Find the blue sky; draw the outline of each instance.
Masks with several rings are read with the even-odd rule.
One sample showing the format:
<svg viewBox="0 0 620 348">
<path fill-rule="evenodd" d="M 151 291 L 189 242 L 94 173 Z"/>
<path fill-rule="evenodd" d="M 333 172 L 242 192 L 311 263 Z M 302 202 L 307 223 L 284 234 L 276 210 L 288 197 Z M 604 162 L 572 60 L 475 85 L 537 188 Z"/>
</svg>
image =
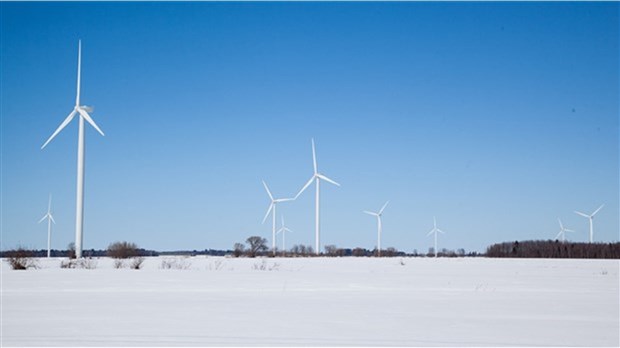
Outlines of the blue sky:
<svg viewBox="0 0 620 348">
<path fill-rule="evenodd" d="M 391 202 L 384 212 L 382 246 L 408 251 L 427 251 L 434 241 L 427 235 L 435 215 L 445 234 L 439 237 L 439 247 L 482 251 L 493 242 L 554 238 L 559 230 L 558 217 L 575 232 L 570 240 L 587 241 L 588 223 L 573 210 L 590 212 L 605 204 L 595 218 L 595 241 L 619 240 L 619 98 L 620 92 L 619 3 L 4 3 L 0 5 L 1 26 L 2 250 L 20 245 L 35 248 L 46 248 L 46 226 L 36 223 L 46 211 L 49 192 L 53 195 L 53 247 L 61 249 L 74 240 L 77 125 L 75 121 L 42 151 L 40 147 L 72 109 L 74 103 L 78 39 L 82 39 L 82 102 L 96 107 L 92 116 L 107 136 L 87 127 L 84 249 L 103 248 L 115 240 L 130 240 L 145 248 L 160 250 L 226 248 L 255 234 L 271 240 L 271 225 L 260 223 L 270 203 L 260 181 L 264 179 L 277 197 L 294 195 L 312 175 L 311 138 L 316 140 L 319 170 L 343 185 L 339 188 L 325 183 L 321 188 L 322 245 L 375 248 L 376 220 L 361 211 L 379 209 L 387 199 Z M 286 244 L 314 244 L 314 191 L 309 189 L 295 202 L 278 206 L 291 230 Z"/>
</svg>

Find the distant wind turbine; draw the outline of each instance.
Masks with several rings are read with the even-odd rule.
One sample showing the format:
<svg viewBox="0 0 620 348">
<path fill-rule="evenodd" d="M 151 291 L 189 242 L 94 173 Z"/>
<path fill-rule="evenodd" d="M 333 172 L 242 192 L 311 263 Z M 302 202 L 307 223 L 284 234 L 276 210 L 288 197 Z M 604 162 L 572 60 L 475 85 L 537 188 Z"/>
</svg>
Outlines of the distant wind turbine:
<svg viewBox="0 0 620 348">
<path fill-rule="evenodd" d="M 432 234 L 434 234 L 434 246 L 435 258 L 436 258 L 438 253 L 437 246 L 437 234 L 438 232 L 444 234 L 446 233 L 444 232 L 438 228 L 437 229 L 436 221 L 435 217 L 433 218 L 434 222 L 434 226 L 432 230 L 426 235 L 429 236 Z"/>
<path fill-rule="evenodd" d="M 47 249 L 47 257 L 50 258 L 51 256 L 51 225 L 52 221 L 55 225 L 55 221 L 51 213 L 51 202 L 52 198 L 51 194 L 49 195 L 48 208 L 47 213 L 40 219 L 38 223 L 39 223 L 43 222 L 46 218 L 48 221 L 48 228 Z"/>
<path fill-rule="evenodd" d="M 105 135 L 99 128 L 88 113 L 95 110 L 91 107 L 80 104 L 80 85 L 81 63 L 81 39 L 78 46 L 77 92 L 75 107 L 67 117 L 43 145 L 41 149 L 45 148 L 48 143 L 61 131 L 69 124 L 76 115 L 79 115 L 78 143 L 77 160 L 77 186 L 76 209 L 76 240 L 75 245 L 77 258 L 82 258 L 82 249 L 84 201 L 84 175 L 85 171 L 84 160 L 85 143 L 84 138 L 84 119 L 103 136 Z"/>
<path fill-rule="evenodd" d="M 386 201 L 386 202 L 382 208 L 378 212 L 364 211 L 364 213 L 378 217 L 377 218 L 378 238 L 378 257 L 382 256 L 381 255 L 381 241 L 382 223 L 382 219 L 381 221 L 382 214 L 387 205 L 388 205 L 389 201 Z"/>
<path fill-rule="evenodd" d="M 561 229 L 559 233 L 557 234 L 555 238 L 557 239 L 561 237 L 562 242 L 565 242 L 565 232 L 575 232 L 575 231 L 568 229 L 565 228 L 562 223 L 560 219 L 558 217 L 558 221 Z"/>
<path fill-rule="evenodd" d="M 276 233 L 282 233 L 282 248 L 283 252 L 286 252 L 285 241 L 285 234 L 288 232 L 293 232 L 293 231 L 286 227 L 284 223 L 284 218 L 285 217 L 281 216 L 282 225 L 281 226 Z"/>
<path fill-rule="evenodd" d="M 319 173 L 317 164 L 315 148 L 314 140 L 311 138 L 312 146 L 313 164 L 314 172 L 312 176 L 309 180 L 297 194 L 295 198 L 296 198 L 311 185 L 314 180 L 316 184 L 315 207 L 315 239 L 316 255 L 320 254 L 320 180 L 324 180 L 328 182 L 337 186 L 341 185 L 324 175 Z"/>
<path fill-rule="evenodd" d="M 276 207 L 277 203 L 294 200 L 296 198 L 287 198 L 275 199 L 269 189 L 264 180 L 263 184 L 268 194 L 271 201 L 268 209 L 262 222 L 264 223 L 271 211 L 272 213 L 272 249 L 274 256 L 276 253 L 276 243 L 275 239 L 276 233 Z"/>
<path fill-rule="evenodd" d="M 604 204 L 603 204 L 591 214 L 590 215 L 577 211 L 574 212 L 579 215 L 580 215 L 589 219 L 589 223 L 590 233 L 589 238 L 590 236 L 590 243 L 593 243 L 593 218 L 595 214 L 603 208 Z"/>
</svg>

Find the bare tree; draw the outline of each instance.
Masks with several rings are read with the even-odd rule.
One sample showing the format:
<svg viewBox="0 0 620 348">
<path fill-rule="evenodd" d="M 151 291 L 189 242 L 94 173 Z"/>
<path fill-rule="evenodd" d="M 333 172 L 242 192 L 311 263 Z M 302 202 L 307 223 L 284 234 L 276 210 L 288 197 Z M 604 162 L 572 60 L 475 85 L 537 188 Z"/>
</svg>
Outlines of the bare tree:
<svg viewBox="0 0 620 348">
<path fill-rule="evenodd" d="M 336 245 L 327 245 L 323 248 L 325 248 L 325 254 L 328 256 L 337 256 L 337 253 L 338 249 Z"/>
<path fill-rule="evenodd" d="M 113 258 L 120 259 L 124 259 L 133 257 L 140 256 L 140 252 L 136 244 L 124 241 L 122 242 L 116 242 L 112 243 L 108 246 L 107 253 L 108 256 Z"/>
<path fill-rule="evenodd" d="M 254 257 L 259 254 L 268 250 L 267 244 L 267 240 L 264 238 L 257 236 L 250 236 L 246 241 L 246 242 L 249 246 L 248 255 L 250 257 Z"/>
<path fill-rule="evenodd" d="M 234 245 L 234 249 L 233 253 L 234 257 L 239 257 L 244 254 L 245 249 L 245 245 L 241 243 L 235 243 Z"/>
</svg>

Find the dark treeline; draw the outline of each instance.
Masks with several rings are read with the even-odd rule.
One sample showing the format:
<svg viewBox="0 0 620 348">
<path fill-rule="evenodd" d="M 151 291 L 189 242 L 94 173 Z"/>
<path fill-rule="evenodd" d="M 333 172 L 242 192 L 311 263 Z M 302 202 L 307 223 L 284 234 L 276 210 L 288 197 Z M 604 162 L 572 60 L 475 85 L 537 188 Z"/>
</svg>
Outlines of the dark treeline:
<svg viewBox="0 0 620 348">
<path fill-rule="evenodd" d="M 518 241 L 493 244 L 487 248 L 486 257 L 493 257 L 530 258 L 563 258 L 620 259 L 620 243 L 584 243 L 564 242 L 549 240 L 539 241 Z"/>
</svg>

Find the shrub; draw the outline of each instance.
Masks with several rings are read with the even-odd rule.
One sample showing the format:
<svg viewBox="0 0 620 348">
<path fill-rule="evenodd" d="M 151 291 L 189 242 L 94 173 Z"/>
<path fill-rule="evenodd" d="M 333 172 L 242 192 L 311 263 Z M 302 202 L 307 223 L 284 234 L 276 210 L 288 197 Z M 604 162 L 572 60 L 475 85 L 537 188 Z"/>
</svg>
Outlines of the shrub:
<svg viewBox="0 0 620 348">
<path fill-rule="evenodd" d="M 38 268 L 38 264 L 34 256 L 34 252 L 21 247 L 16 248 L 18 249 L 7 251 L 5 254 L 6 260 L 10 265 L 13 270 L 25 270 L 31 268 Z"/>
<path fill-rule="evenodd" d="M 118 259 L 125 259 L 140 256 L 140 251 L 135 243 L 132 243 L 124 241 L 122 242 L 117 242 L 111 243 L 108 247 L 107 252 L 107 256 Z"/>
<path fill-rule="evenodd" d="M 173 258 L 171 259 L 163 259 L 161 264 L 160 267 L 162 269 L 175 269 L 186 270 L 190 268 L 191 264 L 191 263 L 181 258 Z"/>
<path fill-rule="evenodd" d="M 115 269 L 117 269 L 124 268 L 125 266 L 124 260 L 120 259 L 116 259 L 113 265 Z"/>
<path fill-rule="evenodd" d="M 279 265 L 278 263 L 274 263 L 270 266 L 268 265 L 266 260 L 264 259 L 262 259 L 260 264 L 255 263 L 252 267 L 253 270 L 270 271 L 275 271 L 279 270 Z"/>
<path fill-rule="evenodd" d="M 62 261 L 60 266 L 61 268 L 76 269 L 95 269 L 97 265 L 97 264 L 96 260 L 90 259 L 67 259 L 69 260 L 64 260 Z"/>
<path fill-rule="evenodd" d="M 130 264 L 130 268 L 133 269 L 137 270 L 141 269 L 142 266 L 144 261 L 144 257 L 137 257 L 133 258 Z"/>
</svg>

